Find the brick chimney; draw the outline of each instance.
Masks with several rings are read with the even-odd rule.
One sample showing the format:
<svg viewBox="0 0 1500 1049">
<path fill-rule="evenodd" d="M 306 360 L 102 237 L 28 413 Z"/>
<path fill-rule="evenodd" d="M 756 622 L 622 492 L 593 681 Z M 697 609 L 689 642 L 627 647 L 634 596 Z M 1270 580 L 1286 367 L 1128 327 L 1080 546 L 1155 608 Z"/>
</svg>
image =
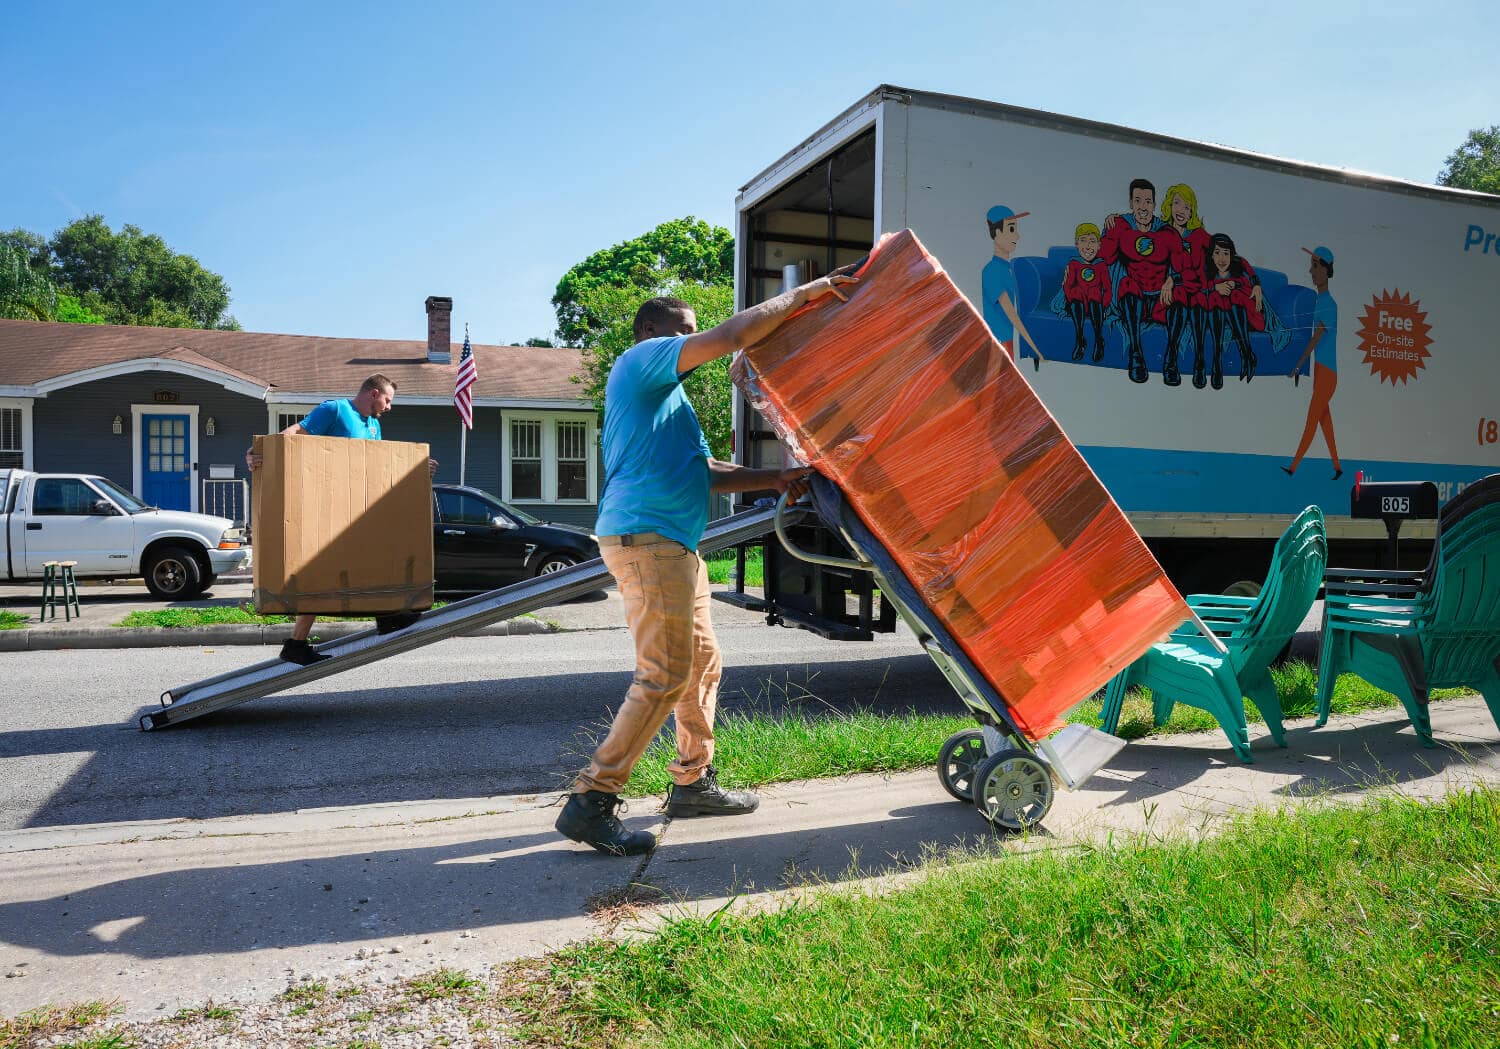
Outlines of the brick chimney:
<svg viewBox="0 0 1500 1049">
<path fill-rule="evenodd" d="M 428 363 L 451 364 L 451 325 L 452 297 L 430 296 L 424 301 L 428 318 L 428 336 L 427 359 Z"/>
</svg>

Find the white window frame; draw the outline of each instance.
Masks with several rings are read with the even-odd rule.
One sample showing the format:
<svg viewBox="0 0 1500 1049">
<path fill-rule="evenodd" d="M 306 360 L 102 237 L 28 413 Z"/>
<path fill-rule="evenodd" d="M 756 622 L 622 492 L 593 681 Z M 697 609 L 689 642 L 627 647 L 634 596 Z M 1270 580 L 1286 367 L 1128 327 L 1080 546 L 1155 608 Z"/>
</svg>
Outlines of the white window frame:
<svg viewBox="0 0 1500 1049">
<path fill-rule="evenodd" d="M 131 404 L 132 420 L 129 436 L 132 449 L 132 493 L 142 499 L 143 469 L 142 453 L 140 436 L 143 428 L 143 415 L 148 414 L 187 414 L 190 418 L 189 426 L 192 436 L 189 446 L 191 468 L 190 489 L 190 512 L 199 512 L 200 472 L 198 468 L 198 457 L 201 450 L 201 432 L 199 428 L 199 405 L 151 403 L 153 404 Z"/>
<path fill-rule="evenodd" d="M 279 415 L 298 413 L 298 422 L 313 410 L 319 402 L 306 403 L 290 402 L 269 402 L 268 407 L 268 416 L 267 433 L 273 435 L 279 433 L 285 428 L 277 425 Z"/>
<path fill-rule="evenodd" d="M 0 409 L 20 409 L 21 413 L 22 469 L 34 471 L 33 398 L 10 398 L 0 397 Z"/>
<path fill-rule="evenodd" d="M 539 505 L 593 505 L 598 501 L 598 437 L 597 416 L 593 413 L 520 409 L 502 409 L 501 416 L 502 455 L 501 498 L 520 506 Z M 542 433 L 542 499 L 515 499 L 511 486 L 512 444 L 511 427 L 513 422 L 540 422 Z M 558 477 L 557 422 L 582 422 L 586 424 L 587 472 L 586 498 L 565 500 L 555 498 Z"/>
</svg>

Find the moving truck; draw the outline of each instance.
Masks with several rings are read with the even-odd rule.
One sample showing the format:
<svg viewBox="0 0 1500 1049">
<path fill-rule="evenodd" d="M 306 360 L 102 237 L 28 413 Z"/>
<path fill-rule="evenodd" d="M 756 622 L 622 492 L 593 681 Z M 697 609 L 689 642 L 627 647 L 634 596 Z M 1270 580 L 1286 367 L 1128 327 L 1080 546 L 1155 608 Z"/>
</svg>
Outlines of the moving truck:
<svg viewBox="0 0 1500 1049">
<path fill-rule="evenodd" d="M 1500 198 L 1304 163 L 994 103 L 881 85 L 743 186 L 737 198 L 736 309 L 865 256 L 882 234 L 911 228 L 1016 356 L 1021 370 L 1184 592 L 1255 592 L 1276 538 L 1301 508 L 1318 503 L 1328 516 L 1332 564 L 1380 565 L 1388 549 L 1383 522 L 1349 517 L 1353 482 L 1431 481 L 1443 500 L 1500 466 L 1500 381 L 1493 321 L 1500 284 Z M 734 420 L 735 459 L 755 467 L 780 462 L 781 445 L 738 395 Z M 1429 554 L 1433 523 L 1412 520 L 1401 533 L 1403 565 L 1420 568 Z"/>
</svg>

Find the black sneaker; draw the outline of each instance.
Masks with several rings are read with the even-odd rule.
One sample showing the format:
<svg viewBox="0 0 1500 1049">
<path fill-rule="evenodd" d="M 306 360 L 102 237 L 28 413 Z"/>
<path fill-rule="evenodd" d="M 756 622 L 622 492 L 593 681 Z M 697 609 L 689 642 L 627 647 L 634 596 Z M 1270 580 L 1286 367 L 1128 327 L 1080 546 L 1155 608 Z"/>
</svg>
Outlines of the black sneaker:
<svg viewBox="0 0 1500 1049">
<path fill-rule="evenodd" d="M 307 640 L 286 639 L 282 647 L 279 658 L 284 661 L 304 666 L 310 666 L 327 659 L 331 658 L 331 655 L 317 652 Z"/>
<path fill-rule="evenodd" d="M 374 620 L 378 634 L 384 635 L 404 629 L 416 623 L 421 617 L 421 612 L 407 611 L 397 613 L 375 616 Z"/>
<path fill-rule="evenodd" d="M 690 817 L 704 815 L 734 815 L 745 814 L 755 811 L 759 803 L 758 795 L 748 791 L 726 791 L 717 783 L 717 770 L 709 765 L 703 776 L 696 782 L 687 786 L 674 785 L 669 794 L 665 811 L 671 817 Z"/>
<path fill-rule="evenodd" d="M 574 841 L 590 845 L 598 851 L 617 856 L 631 856 L 645 854 L 656 846 L 655 835 L 645 831 L 631 831 L 624 827 L 615 814 L 615 810 L 624 804 L 618 795 L 593 790 L 582 793 L 573 793 L 554 824 L 559 833 Z"/>
</svg>

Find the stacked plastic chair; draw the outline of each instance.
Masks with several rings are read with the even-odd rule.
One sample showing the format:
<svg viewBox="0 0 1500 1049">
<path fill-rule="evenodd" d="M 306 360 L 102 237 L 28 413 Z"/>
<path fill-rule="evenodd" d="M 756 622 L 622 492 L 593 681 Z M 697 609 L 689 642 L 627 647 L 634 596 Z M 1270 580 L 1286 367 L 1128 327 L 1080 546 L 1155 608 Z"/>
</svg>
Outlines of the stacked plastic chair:
<svg viewBox="0 0 1500 1049">
<path fill-rule="evenodd" d="M 1318 726 L 1327 722 L 1334 685 L 1339 674 L 1349 672 L 1399 697 L 1423 746 L 1434 746 L 1428 703 L 1431 688 L 1475 688 L 1483 694 L 1492 717 L 1500 727 L 1500 473 L 1470 485 L 1442 509 L 1430 564 L 1422 572 L 1390 572 L 1337 569 L 1328 573 L 1322 651 L 1317 700 Z"/>
<path fill-rule="evenodd" d="M 1242 697 L 1250 697 L 1264 718 L 1277 745 L 1285 746 L 1280 699 L 1269 669 L 1310 611 L 1322 582 L 1328 554 L 1324 517 L 1318 506 L 1309 506 L 1293 520 L 1276 544 L 1268 575 L 1259 595 L 1253 598 L 1218 595 L 1188 595 L 1187 602 L 1229 650 L 1223 655 L 1190 622 L 1177 629 L 1167 641 L 1160 642 L 1108 684 L 1100 723 L 1106 732 L 1116 733 L 1127 689 L 1140 685 L 1152 690 L 1154 723 L 1164 724 L 1178 701 L 1208 711 L 1219 722 L 1236 754 L 1247 763 L 1252 761 Z"/>
</svg>

